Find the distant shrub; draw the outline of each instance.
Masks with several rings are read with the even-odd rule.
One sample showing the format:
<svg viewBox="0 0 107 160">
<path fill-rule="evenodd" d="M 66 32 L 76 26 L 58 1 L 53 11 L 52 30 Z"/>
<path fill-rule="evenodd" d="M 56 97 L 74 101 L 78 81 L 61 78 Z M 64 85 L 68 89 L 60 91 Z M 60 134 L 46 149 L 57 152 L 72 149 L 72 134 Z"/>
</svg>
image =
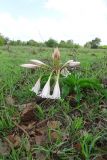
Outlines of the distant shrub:
<svg viewBox="0 0 107 160">
<path fill-rule="evenodd" d="M 38 42 L 37 42 L 34 40 L 29 40 L 28 42 L 27 40 L 27 45 L 34 46 L 38 46 Z"/>
<path fill-rule="evenodd" d="M 96 38 L 91 41 L 87 42 L 84 46 L 86 48 L 90 48 L 94 49 L 99 48 L 99 47 L 101 40 L 101 39 L 96 37 Z"/>
<path fill-rule="evenodd" d="M 58 42 L 55 40 L 50 38 L 49 40 L 45 42 L 46 46 L 49 47 L 57 47 L 58 46 Z"/>
<path fill-rule="evenodd" d="M 84 46 L 84 48 L 91 48 L 91 42 L 87 42 Z"/>
<path fill-rule="evenodd" d="M 74 40 L 66 40 L 68 41 L 61 40 L 58 46 L 62 48 L 76 48 L 76 49 L 80 48 L 80 45 L 78 44 L 76 44 L 72 41 Z"/>
<path fill-rule="evenodd" d="M 107 45 L 103 45 L 103 46 L 98 47 L 101 49 L 107 49 Z"/>
<path fill-rule="evenodd" d="M 4 45 L 5 43 L 5 39 L 0 33 L 0 46 Z"/>
</svg>

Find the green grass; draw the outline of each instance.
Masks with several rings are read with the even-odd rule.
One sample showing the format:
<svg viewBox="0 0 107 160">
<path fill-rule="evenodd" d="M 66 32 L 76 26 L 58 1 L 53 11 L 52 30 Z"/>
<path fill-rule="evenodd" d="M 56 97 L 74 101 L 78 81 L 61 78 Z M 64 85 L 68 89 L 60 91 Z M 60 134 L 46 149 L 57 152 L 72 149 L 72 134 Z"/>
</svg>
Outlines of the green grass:
<svg viewBox="0 0 107 160">
<path fill-rule="evenodd" d="M 47 160 L 70 160 L 68 159 L 77 160 L 95 160 L 100 157 L 106 160 L 107 158 L 107 93 L 107 89 L 102 83 L 103 79 L 107 78 L 107 49 L 96 49 L 98 50 L 80 48 L 74 54 L 72 49 L 60 49 L 61 53 L 61 61 L 65 62 L 70 59 L 74 59 L 81 62 L 80 68 L 72 72 L 71 76 L 65 78 L 61 77 L 60 82 L 62 95 L 62 99 L 57 102 L 51 102 L 45 101 L 41 104 L 38 105 L 35 111 L 35 116 L 39 122 L 49 118 L 51 118 L 56 121 L 60 121 L 61 125 L 57 128 L 54 129 L 57 134 L 57 139 L 54 141 L 52 140 L 51 133 L 53 129 L 49 128 L 47 130 L 47 139 L 45 143 L 39 145 L 35 144 L 28 150 L 29 141 L 27 137 L 23 135 L 21 138 L 21 143 L 20 147 L 16 148 L 12 147 L 12 149 L 9 155 L 0 157 L 0 160 L 17 160 L 25 158 L 25 159 L 30 160 L 35 159 L 34 155 L 39 152 L 45 156 Z M 6 98 L 10 96 L 14 97 L 16 104 L 20 105 L 26 103 L 34 101 L 36 96 L 30 90 L 38 78 L 39 70 L 32 73 L 32 71 L 20 67 L 20 64 L 27 63 L 31 59 L 38 59 L 44 62 L 51 63 L 51 55 L 54 49 L 48 48 L 22 47 L 20 46 L 10 47 L 10 52 L 8 52 L 4 46 L 0 48 L 0 137 L 5 139 L 8 133 L 12 132 L 15 125 L 12 117 L 16 117 L 15 121 L 20 122 L 20 109 L 13 105 L 11 105 L 6 102 Z M 45 83 L 47 76 L 50 74 L 47 72 L 42 82 Z"/>
</svg>

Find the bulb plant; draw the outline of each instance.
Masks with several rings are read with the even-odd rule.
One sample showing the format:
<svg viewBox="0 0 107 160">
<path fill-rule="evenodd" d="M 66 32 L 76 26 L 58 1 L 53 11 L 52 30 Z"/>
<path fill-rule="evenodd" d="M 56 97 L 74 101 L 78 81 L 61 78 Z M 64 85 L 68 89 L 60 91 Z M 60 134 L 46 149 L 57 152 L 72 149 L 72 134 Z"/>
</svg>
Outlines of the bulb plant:
<svg viewBox="0 0 107 160">
<path fill-rule="evenodd" d="M 50 73 L 50 75 L 46 83 L 42 89 L 41 91 L 41 75 L 39 78 L 32 89 L 31 90 L 37 94 L 35 95 L 41 96 L 42 98 L 59 99 L 61 98 L 61 95 L 59 83 L 60 74 L 61 74 L 66 77 L 70 74 L 69 70 L 67 69 L 70 67 L 75 69 L 76 67 L 80 65 L 80 62 L 75 61 L 71 60 L 67 61 L 66 63 L 62 65 L 60 61 L 60 52 L 58 48 L 55 48 L 53 53 L 52 56 L 53 65 L 51 66 L 48 65 L 39 60 L 30 60 L 30 63 L 26 64 L 22 64 L 21 67 L 30 68 L 36 69 L 37 68 L 41 68 L 45 70 L 45 69 L 49 69 Z M 50 87 L 50 83 L 52 76 L 56 76 L 56 78 L 55 85 L 53 89 L 53 93 L 51 95 L 50 92 L 51 88 Z"/>
</svg>

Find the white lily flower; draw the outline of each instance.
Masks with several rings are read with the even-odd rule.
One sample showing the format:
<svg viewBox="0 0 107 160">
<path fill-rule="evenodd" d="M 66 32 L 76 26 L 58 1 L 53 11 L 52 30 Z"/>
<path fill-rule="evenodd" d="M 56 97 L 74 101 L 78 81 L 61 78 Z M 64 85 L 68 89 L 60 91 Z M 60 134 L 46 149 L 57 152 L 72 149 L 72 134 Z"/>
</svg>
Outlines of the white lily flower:
<svg viewBox="0 0 107 160">
<path fill-rule="evenodd" d="M 51 73 L 48 80 L 45 85 L 40 95 L 38 96 L 41 96 L 43 98 L 50 98 L 50 81 L 52 74 L 53 73 Z"/>
<path fill-rule="evenodd" d="M 59 73 L 58 75 L 55 86 L 54 87 L 53 93 L 51 97 L 49 98 L 54 99 L 60 99 L 61 97 L 60 98 L 60 93 L 59 80 Z"/>
<path fill-rule="evenodd" d="M 34 64 L 23 64 L 19 66 L 22 66 L 20 67 L 31 68 L 37 68 L 38 66 Z"/>
<path fill-rule="evenodd" d="M 37 65 L 46 65 L 46 64 L 39 60 L 35 60 L 34 59 L 30 60 L 30 61 Z"/>
<path fill-rule="evenodd" d="M 37 95 L 39 93 L 40 87 L 40 79 L 42 78 L 39 78 L 34 86 L 31 90 L 32 91 L 36 93 Z"/>
<path fill-rule="evenodd" d="M 61 71 L 61 74 L 66 77 L 69 75 L 70 75 L 70 73 L 67 68 L 63 68 Z"/>
<path fill-rule="evenodd" d="M 58 48 L 55 48 L 53 53 L 52 56 L 53 60 L 53 64 L 51 65 L 50 66 L 39 60 L 33 59 L 30 60 L 29 64 L 22 64 L 21 67 L 30 68 L 36 69 L 37 68 L 41 68 L 45 70 L 47 66 L 48 69 L 49 67 L 49 71 L 52 70 L 52 71 L 48 79 L 41 92 L 40 91 L 40 77 L 37 81 L 34 86 L 31 90 L 43 98 L 58 99 L 62 98 L 61 97 L 59 82 L 59 75 L 61 74 L 66 77 L 70 74 L 72 74 L 68 71 L 74 69 L 81 64 L 79 63 L 81 62 L 79 62 L 72 60 L 68 60 L 64 65 L 60 65 L 60 52 Z M 57 75 L 56 82 L 55 80 L 55 85 L 53 90 L 53 94 L 50 95 L 50 80 L 53 73 Z"/>
<path fill-rule="evenodd" d="M 80 65 L 80 62 L 74 61 L 76 62 L 70 62 L 69 65 L 71 67 L 76 67 Z"/>
</svg>

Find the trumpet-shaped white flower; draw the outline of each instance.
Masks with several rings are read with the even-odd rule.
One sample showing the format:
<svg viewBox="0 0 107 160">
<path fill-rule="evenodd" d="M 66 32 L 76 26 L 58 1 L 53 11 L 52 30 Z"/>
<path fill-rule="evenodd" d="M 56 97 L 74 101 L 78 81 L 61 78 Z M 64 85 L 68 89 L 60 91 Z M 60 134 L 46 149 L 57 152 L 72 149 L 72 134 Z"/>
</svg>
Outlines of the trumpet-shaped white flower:
<svg viewBox="0 0 107 160">
<path fill-rule="evenodd" d="M 31 90 L 32 91 L 36 93 L 37 95 L 39 93 L 40 87 L 40 78 L 39 78 L 34 86 Z"/>
<path fill-rule="evenodd" d="M 43 98 L 50 98 L 50 81 L 52 74 L 53 73 L 51 73 L 48 80 L 45 85 L 40 95 L 38 96 L 41 96 Z"/>
<path fill-rule="evenodd" d="M 20 67 L 31 68 L 37 68 L 38 66 L 34 64 L 23 64 L 19 66 L 22 66 Z"/>
<path fill-rule="evenodd" d="M 60 99 L 61 97 L 60 98 L 60 93 L 59 80 L 59 75 L 58 75 L 55 86 L 54 87 L 53 93 L 51 97 L 49 98 L 54 99 Z"/>
<path fill-rule="evenodd" d="M 32 62 L 37 65 L 41 65 L 39 66 L 43 65 L 47 65 L 46 64 L 39 60 L 32 60 L 34 59 L 30 60 Z"/>
</svg>

